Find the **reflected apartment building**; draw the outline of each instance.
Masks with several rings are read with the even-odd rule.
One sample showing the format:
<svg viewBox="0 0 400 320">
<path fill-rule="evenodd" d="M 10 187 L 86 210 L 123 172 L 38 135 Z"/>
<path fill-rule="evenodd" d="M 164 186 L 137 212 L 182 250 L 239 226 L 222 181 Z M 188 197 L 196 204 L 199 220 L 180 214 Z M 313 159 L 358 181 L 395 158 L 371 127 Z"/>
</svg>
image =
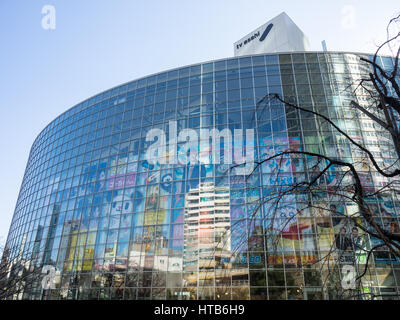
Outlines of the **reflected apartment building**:
<svg viewBox="0 0 400 320">
<path fill-rule="evenodd" d="M 177 132 L 190 129 L 197 133 L 202 129 L 254 130 L 254 160 L 259 161 L 284 150 L 303 150 L 351 159 L 360 165 L 362 184 L 372 192 L 387 182 L 376 177 L 375 173 L 343 139 L 313 115 L 297 112 L 276 101 L 259 102 L 268 94 L 278 94 L 284 99 L 327 115 L 354 139 L 368 145 L 380 162 L 390 165 L 395 161 L 391 144 L 382 131 L 349 107 L 350 100 L 355 98 L 353 90 L 346 90 L 371 69 L 359 57 L 371 58 L 371 54 L 325 51 L 309 51 L 308 39 L 286 14 L 282 13 L 235 43 L 233 57 L 185 66 L 137 79 L 102 92 L 70 108 L 46 126 L 33 143 L 12 220 L 2 261 L 8 264 L 11 273 L 18 264 L 32 275 L 17 284 L 22 288 L 12 299 L 333 299 L 337 299 L 336 290 L 343 277 L 340 271 L 331 279 L 327 275 L 333 267 L 349 264 L 363 270 L 366 261 L 365 250 L 379 244 L 377 240 L 348 223 L 346 216 L 357 214 L 354 205 L 337 197 L 335 190 L 340 172 L 335 167 L 317 182 L 321 192 L 311 198 L 301 194 L 286 194 L 277 206 L 272 195 L 277 190 L 311 177 L 322 168 L 316 160 L 300 156 L 276 159 L 257 167 L 251 176 L 236 174 L 229 164 L 218 162 L 169 163 L 148 161 L 147 152 L 152 142 L 145 139 L 151 128 L 163 131 L 168 136 L 172 134 L 170 123 L 175 121 Z M 384 249 L 373 255 L 368 274 L 363 278 L 361 291 L 366 294 L 375 294 L 388 298 L 399 295 L 400 261 Z M 371 196 L 367 202 L 384 229 L 398 231 L 400 204 L 395 194 L 388 193 L 382 196 Z M 340 242 L 334 241 L 341 230 L 349 234 L 354 231 L 362 249 L 343 254 Z M 43 287 L 43 268 L 52 269 L 57 276 L 50 287 Z M 393 57 L 379 56 L 376 61 L 385 69 L 393 68 Z M 304 203 L 311 203 L 317 208 L 330 208 L 334 215 L 325 215 L 323 210 L 303 210 Z M 232 147 L 220 140 L 221 154 Z M 333 250 L 328 267 L 324 257 Z M 363 96 L 359 103 L 368 103 L 368 98 Z M 178 142 L 178 152 L 186 152 Z"/>
<path fill-rule="evenodd" d="M 230 281 L 230 277 L 226 277 L 231 268 L 231 263 L 232 253 L 230 231 L 230 196 L 229 189 L 225 187 L 216 188 L 213 183 L 200 183 L 199 187 L 189 190 L 186 196 L 184 223 L 183 267 L 185 286 L 195 286 L 198 284 L 204 289 L 199 293 L 202 300 L 212 298 L 206 288 L 209 287 L 213 288 L 218 284 Z M 230 287 L 230 283 L 225 283 L 226 286 Z"/>
</svg>

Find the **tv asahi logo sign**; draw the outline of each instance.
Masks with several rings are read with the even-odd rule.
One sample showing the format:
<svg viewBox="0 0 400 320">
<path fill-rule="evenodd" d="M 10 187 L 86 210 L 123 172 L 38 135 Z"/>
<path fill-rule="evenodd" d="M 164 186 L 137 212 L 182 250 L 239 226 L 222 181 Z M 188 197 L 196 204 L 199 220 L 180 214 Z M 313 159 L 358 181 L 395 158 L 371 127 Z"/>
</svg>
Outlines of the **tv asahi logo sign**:
<svg viewBox="0 0 400 320">
<path fill-rule="evenodd" d="M 176 121 L 168 121 L 169 133 L 167 142 L 167 135 L 164 130 L 158 128 L 154 128 L 148 131 L 146 137 L 146 142 L 153 142 L 146 151 L 146 159 L 149 164 L 179 164 L 183 165 L 206 164 L 219 164 L 232 165 L 232 173 L 238 175 L 246 175 L 251 173 L 254 167 L 254 129 L 246 129 L 244 138 L 243 129 L 234 129 L 232 134 L 231 130 L 227 128 L 220 130 L 214 128 L 210 129 L 202 128 L 199 129 L 199 135 L 197 130 L 186 128 L 181 130 L 178 135 Z M 223 150 L 221 150 L 221 143 L 223 140 Z M 223 158 L 222 164 L 220 159 Z M 212 142 L 210 146 L 210 139 Z"/>
<path fill-rule="evenodd" d="M 240 49 L 242 46 L 246 45 L 252 41 L 257 38 L 259 38 L 259 41 L 262 42 L 267 36 L 271 30 L 273 26 L 272 22 L 271 24 L 269 24 L 261 35 L 260 37 L 260 31 L 258 31 L 255 33 L 250 37 L 237 45 L 237 49 Z"/>
</svg>

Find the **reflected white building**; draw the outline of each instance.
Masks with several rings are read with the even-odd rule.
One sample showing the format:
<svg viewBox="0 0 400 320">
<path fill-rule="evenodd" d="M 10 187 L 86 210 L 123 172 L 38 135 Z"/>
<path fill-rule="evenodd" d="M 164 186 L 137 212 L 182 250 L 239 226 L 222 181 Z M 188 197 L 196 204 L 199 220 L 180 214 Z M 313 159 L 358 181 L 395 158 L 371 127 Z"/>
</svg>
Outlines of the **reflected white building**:
<svg viewBox="0 0 400 320">
<path fill-rule="evenodd" d="M 185 198 L 184 237 L 184 242 L 183 265 L 184 272 L 191 272 L 209 270 L 216 268 L 223 268 L 230 264 L 231 254 L 231 244 L 230 197 L 229 188 L 225 187 L 215 187 L 213 183 L 201 183 L 198 188 L 192 189 L 188 192 Z"/>
</svg>

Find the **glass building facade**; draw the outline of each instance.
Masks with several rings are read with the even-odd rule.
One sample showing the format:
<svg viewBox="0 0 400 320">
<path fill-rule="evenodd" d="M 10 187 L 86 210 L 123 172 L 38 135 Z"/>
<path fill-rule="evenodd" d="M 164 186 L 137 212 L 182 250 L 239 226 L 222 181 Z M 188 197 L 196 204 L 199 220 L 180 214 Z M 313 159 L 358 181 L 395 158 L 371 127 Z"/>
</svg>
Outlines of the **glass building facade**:
<svg viewBox="0 0 400 320">
<path fill-rule="evenodd" d="M 146 152 L 151 144 L 145 137 L 151 129 L 162 129 L 169 135 L 171 123 L 175 121 L 177 133 L 187 129 L 215 129 L 219 130 L 252 129 L 254 133 L 254 159 L 259 160 L 288 149 L 321 153 L 356 160 L 361 156 L 331 127 L 310 113 L 297 111 L 272 99 L 257 104 L 266 94 L 277 93 L 284 99 L 327 116 L 352 137 L 369 147 L 381 163 L 390 164 L 394 161 L 390 143 L 380 129 L 349 107 L 350 100 L 356 98 L 347 88 L 371 69 L 358 58 L 363 54 L 324 52 L 300 52 L 288 54 L 267 54 L 223 59 L 162 72 L 127 83 L 96 95 L 71 108 L 51 122 L 39 135 L 32 146 L 7 241 L 6 260 L 12 261 L 22 260 L 28 270 L 41 270 L 45 265 L 56 269 L 56 280 L 51 288 L 44 290 L 41 281 L 25 281 L 18 299 L 335 299 L 335 284 L 340 283 L 341 272 L 333 285 L 327 273 L 338 261 L 331 255 L 331 266 L 324 258 L 331 249 L 337 233 L 343 226 L 349 234 L 353 228 L 344 217 L 356 211 L 353 203 L 340 200 L 331 192 L 337 178 L 334 167 L 318 182 L 323 190 L 317 195 L 286 193 L 276 207 L 273 201 L 264 201 L 278 188 L 311 178 L 314 170 L 319 169 L 316 159 L 304 156 L 277 158 L 260 166 L 248 177 L 233 172 L 230 164 L 191 162 L 173 164 L 147 161 Z M 398 294 L 400 283 L 400 261 L 386 251 L 375 253 L 368 273 L 363 280 L 363 292 L 393 296 Z M 367 199 L 384 227 L 397 231 L 400 205 L 393 194 Z M 337 217 L 305 209 L 299 214 L 304 199 L 322 207 L 329 207 L 340 213 Z M 383 182 L 367 167 L 363 173 L 363 183 L 374 190 Z M 392 57 L 377 57 L 382 68 L 393 68 Z M 359 230 L 365 248 L 372 246 L 375 240 Z M 365 253 L 355 252 L 355 263 L 364 266 Z M 220 143 L 221 155 L 226 153 L 227 144 Z M 178 142 L 178 154 L 183 146 Z"/>
</svg>

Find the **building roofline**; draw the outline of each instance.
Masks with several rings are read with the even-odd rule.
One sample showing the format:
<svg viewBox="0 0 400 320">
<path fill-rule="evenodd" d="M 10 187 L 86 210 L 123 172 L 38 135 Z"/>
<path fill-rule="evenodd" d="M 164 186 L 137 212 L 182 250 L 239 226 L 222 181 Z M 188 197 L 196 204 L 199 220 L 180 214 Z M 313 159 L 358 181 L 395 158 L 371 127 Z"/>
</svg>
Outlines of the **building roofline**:
<svg viewBox="0 0 400 320">
<path fill-rule="evenodd" d="M 30 153 L 37 140 L 46 129 L 55 121 L 60 117 L 71 110 L 76 107 L 80 104 L 103 93 L 133 82 L 137 81 L 164 73 L 179 70 L 181 69 L 208 63 L 217 62 L 229 59 L 239 59 L 251 57 L 256 56 L 279 55 L 288 54 L 309 53 L 330 54 L 347 54 L 364 55 L 373 56 L 374 53 L 357 52 L 349 51 L 283 51 L 285 52 L 264 53 L 239 56 L 235 56 L 209 60 L 191 64 L 173 68 L 150 74 L 137 78 L 128 81 L 99 92 L 83 100 L 69 108 L 60 114 L 47 124 L 39 133 L 36 137 L 33 143 L 31 148 Z M 377 55 L 383 57 L 389 57 L 393 58 L 393 56 L 387 55 Z"/>
</svg>

